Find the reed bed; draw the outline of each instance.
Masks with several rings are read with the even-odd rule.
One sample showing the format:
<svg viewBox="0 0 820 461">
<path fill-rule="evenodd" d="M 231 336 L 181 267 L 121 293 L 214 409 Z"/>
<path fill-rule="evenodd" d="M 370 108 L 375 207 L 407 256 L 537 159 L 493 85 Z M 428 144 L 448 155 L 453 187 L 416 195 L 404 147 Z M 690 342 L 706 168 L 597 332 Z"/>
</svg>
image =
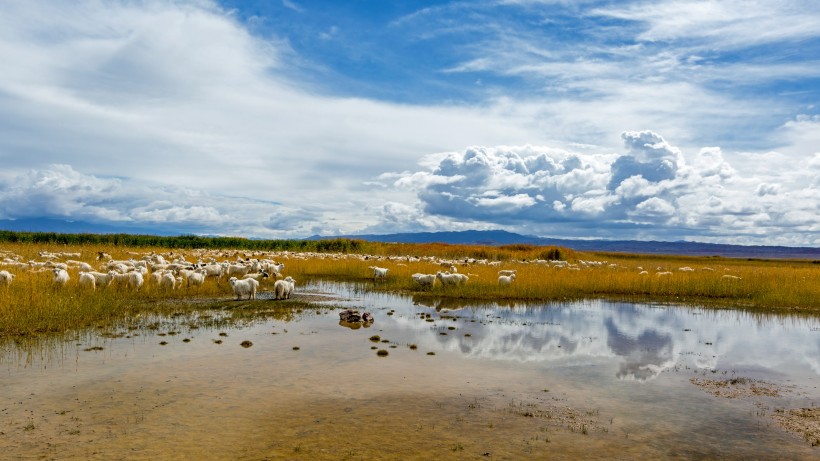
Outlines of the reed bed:
<svg viewBox="0 0 820 461">
<path fill-rule="evenodd" d="M 562 268 L 520 259 L 507 260 L 498 265 L 456 264 L 456 271 L 468 275 L 469 281 L 463 286 L 443 286 L 437 282 L 433 288 L 424 290 L 413 282 L 411 275 L 415 273 L 433 274 L 449 269 L 438 264 L 427 262 L 403 262 L 394 260 L 332 261 L 317 259 L 292 261 L 288 267 L 297 278 L 334 277 L 350 280 L 372 281 L 371 289 L 412 293 L 422 292 L 443 297 L 498 300 L 572 300 L 588 298 L 602 298 L 681 303 L 692 303 L 763 309 L 820 311 L 820 265 L 805 261 L 752 261 L 721 258 L 692 258 L 645 256 L 641 259 L 609 254 L 572 254 L 579 260 L 607 262 L 601 265 L 573 268 Z M 498 270 L 516 270 L 516 278 L 511 286 L 499 286 Z M 374 280 L 369 268 L 373 265 L 390 269 L 387 278 Z M 664 272 L 672 272 L 667 275 L 656 275 Z M 681 271 L 683 267 L 693 271 Z"/>
<path fill-rule="evenodd" d="M 284 274 L 295 277 L 298 286 L 310 279 L 327 279 L 357 282 L 366 289 L 405 293 L 451 299 L 469 299 L 499 301 L 559 301 L 596 298 L 738 307 L 753 310 L 797 310 L 815 314 L 820 312 L 820 263 L 809 261 L 783 260 L 747 260 L 707 257 L 654 256 L 575 252 L 569 249 L 518 245 L 495 247 L 425 244 L 350 243 L 344 239 L 325 244 L 311 243 L 311 248 L 336 249 L 328 252 L 301 252 L 299 243 L 279 245 L 284 249 L 264 250 L 259 247 L 210 249 L 218 252 L 220 261 L 267 257 L 286 264 Z M 70 270 L 71 280 L 66 287 L 53 286 L 51 271 L 19 270 L 8 265 L 0 267 L 17 275 L 9 287 L 0 286 L 0 336 L 16 336 L 85 328 L 149 311 L 164 312 L 198 308 L 197 302 L 233 299 L 233 293 L 225 277 L 220 284 L 209 278 L 203 286 L 166 291 L 147 281 L 140 291 L 116 285 L 91 291 L 78 286 L 78 270 Z M 203 249 L 169 247 L 168 241 L 159 246 L 92 242 L 70 243 L 8 240 L 0 245 L 0 258 L 15 256 L 21 261 L 42 261 L 41 252 L 74 254 L 64 258 L 87 262 L 96 268 L 98 252 L 106 252 L 117 260 L 138 259 L 152 253 L 163 254 L 168 260 L 179 256 L 195 262 Z M 450 270 L 451 265 L 470 278 L 466 285 L 445 287 L 438 283 L 431 289 L 422 289 L 413 282 L 410 274 Z M 516 280 L 510 286 L 498 286 L 498 273 L 500 269 L 517 270 Z M 389 268 L 387 278 L 375 280 L 370 265 Z M 565 260 L 571 267 L 557 267 L 546 260 Z M 272 290 L 273 279 L 262 280 L 261 290 Z M 660 272 L 672 272 L 668 275 L 655 275 Z"/>
</svg>

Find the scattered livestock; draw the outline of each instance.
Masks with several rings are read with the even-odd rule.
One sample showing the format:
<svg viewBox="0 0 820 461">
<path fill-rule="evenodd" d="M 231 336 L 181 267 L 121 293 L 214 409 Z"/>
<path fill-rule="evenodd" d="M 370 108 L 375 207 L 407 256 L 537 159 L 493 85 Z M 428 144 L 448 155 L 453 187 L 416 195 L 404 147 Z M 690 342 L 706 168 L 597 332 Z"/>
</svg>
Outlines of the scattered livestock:
<svg viewBox="0 0 820 461">
<path fill-rule="evenodd" d="M 250 299 L 256 299 L 256 293 L 259 283 L 257 280 L 251 278 L 249 279 L 244 279 L 240 280 L 235 277 L 231 277 L 229 281 L 232 287 L 234 294 L 238 297 L 235 299 L 240 300 L 243 296 L 247 296 Z"/>
<path fill-rule="evenodd" d="M 274 285 L 274 299 L 279 300 L 289 299 L 295 287 L 295 280 L 289 276 L 282 280 L 277 280 Z"/>
</svg>

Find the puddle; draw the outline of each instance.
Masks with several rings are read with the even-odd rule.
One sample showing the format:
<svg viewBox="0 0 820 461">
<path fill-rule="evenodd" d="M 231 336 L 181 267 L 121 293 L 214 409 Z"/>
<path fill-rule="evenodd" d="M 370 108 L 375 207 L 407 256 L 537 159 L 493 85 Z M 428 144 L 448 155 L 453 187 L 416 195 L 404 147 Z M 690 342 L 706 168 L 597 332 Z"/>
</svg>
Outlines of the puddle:
<svg viewBox="0 0 820 461">
<path fill-rule="evenodd" d="M 300 294 L 340 305 L 374 313 L 375 323 L 354 328 L 339 323 L 338 309 L 274 310 L 244 316 L 241 309 L 226 309 L 173 316 L 141 318 L 132 329 L 84 332 L 65 337 L 3 343 L 0 347 L 0 450 L 7 458 L 102 459 L 509 459 L 532 458 L 568 459 L 701 458 L 742 459 L 816 459 L 819 451 L 777 419 L 795 409 L 812 409 L 820 405 L 820 318 L 772 316 L 735 311 L 593 301 L 562 304 L 488 304 L 366 293 L 363 285 L 316 282 L 300 288 Z M 727 398 L 704 391 L 703 382 L 763 383 L 775 390 Z"/>
</svg>

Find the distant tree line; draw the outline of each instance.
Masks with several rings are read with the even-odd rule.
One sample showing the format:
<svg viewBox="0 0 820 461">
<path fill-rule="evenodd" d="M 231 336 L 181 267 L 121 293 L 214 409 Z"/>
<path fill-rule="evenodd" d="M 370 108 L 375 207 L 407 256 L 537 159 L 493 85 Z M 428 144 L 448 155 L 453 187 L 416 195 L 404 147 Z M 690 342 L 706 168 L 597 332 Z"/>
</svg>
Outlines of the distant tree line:
<svg viewBox="0 0 820 461">
<path fill-rule="evenodd" d="M 21 232 L 0 230 L 0 242 L 42 244 L 121 246 L 134 247 L 153 247 L 175 249 L 232 249 L 270 251 L 303 251 L 349 253 L 357 253 L 363 251 L 367 242 L 359 240 L 343 238 L 323 240 L 304 240 L 294 239 L 272 240 L 259 240 L 236 237 L 207 237 L 192 235 L 168 236 L 118 234 L 99 234 L 85 233 L 69 234 L 50 232 Z"/>
<path fill-rule="evenodd" d="M 118 234 L 68 233 L 44 232 L 23 232 L 0 230 L 0 243 L 11 243 L 57 245 L 86 245 L 180 249 L 230 249 L 252 251 L 282 251 L 403 256 L 407 255 L 424 256 L 435 256 L 454 259 L 473 258 L 495 261 L 512 260 L 526 261 L 536 259 L 562 260 L 577 259 L 574 251 L 568 248 L 525 244 L 504 245 L 499 247 L 488 245 L 469 245 L 438 243 L 389 243 L 347 238 L 338 238 L 319 240 L 281 239 L 277 240 L 251 239 L 236 237 L 210 237 L 191 235 L 169 236 Z"/>
</svg>

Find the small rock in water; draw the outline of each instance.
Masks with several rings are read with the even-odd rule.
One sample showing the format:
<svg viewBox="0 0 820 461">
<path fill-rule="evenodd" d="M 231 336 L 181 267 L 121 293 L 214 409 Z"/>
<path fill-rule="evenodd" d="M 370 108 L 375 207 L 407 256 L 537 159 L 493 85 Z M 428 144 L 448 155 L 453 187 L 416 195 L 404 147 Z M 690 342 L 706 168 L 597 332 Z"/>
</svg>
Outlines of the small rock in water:
<svg viewBox="0 0 820 461">
<path fill-rule="evenodd" d="M 370 323 L 374 321 L 372 313 L 367 312 L 361 313 L 357 310 L 347 309 L 339 313 L 340 319 L 342 322 L 355 323 L 362 322 L 366 323 Z"/>
</svg>

